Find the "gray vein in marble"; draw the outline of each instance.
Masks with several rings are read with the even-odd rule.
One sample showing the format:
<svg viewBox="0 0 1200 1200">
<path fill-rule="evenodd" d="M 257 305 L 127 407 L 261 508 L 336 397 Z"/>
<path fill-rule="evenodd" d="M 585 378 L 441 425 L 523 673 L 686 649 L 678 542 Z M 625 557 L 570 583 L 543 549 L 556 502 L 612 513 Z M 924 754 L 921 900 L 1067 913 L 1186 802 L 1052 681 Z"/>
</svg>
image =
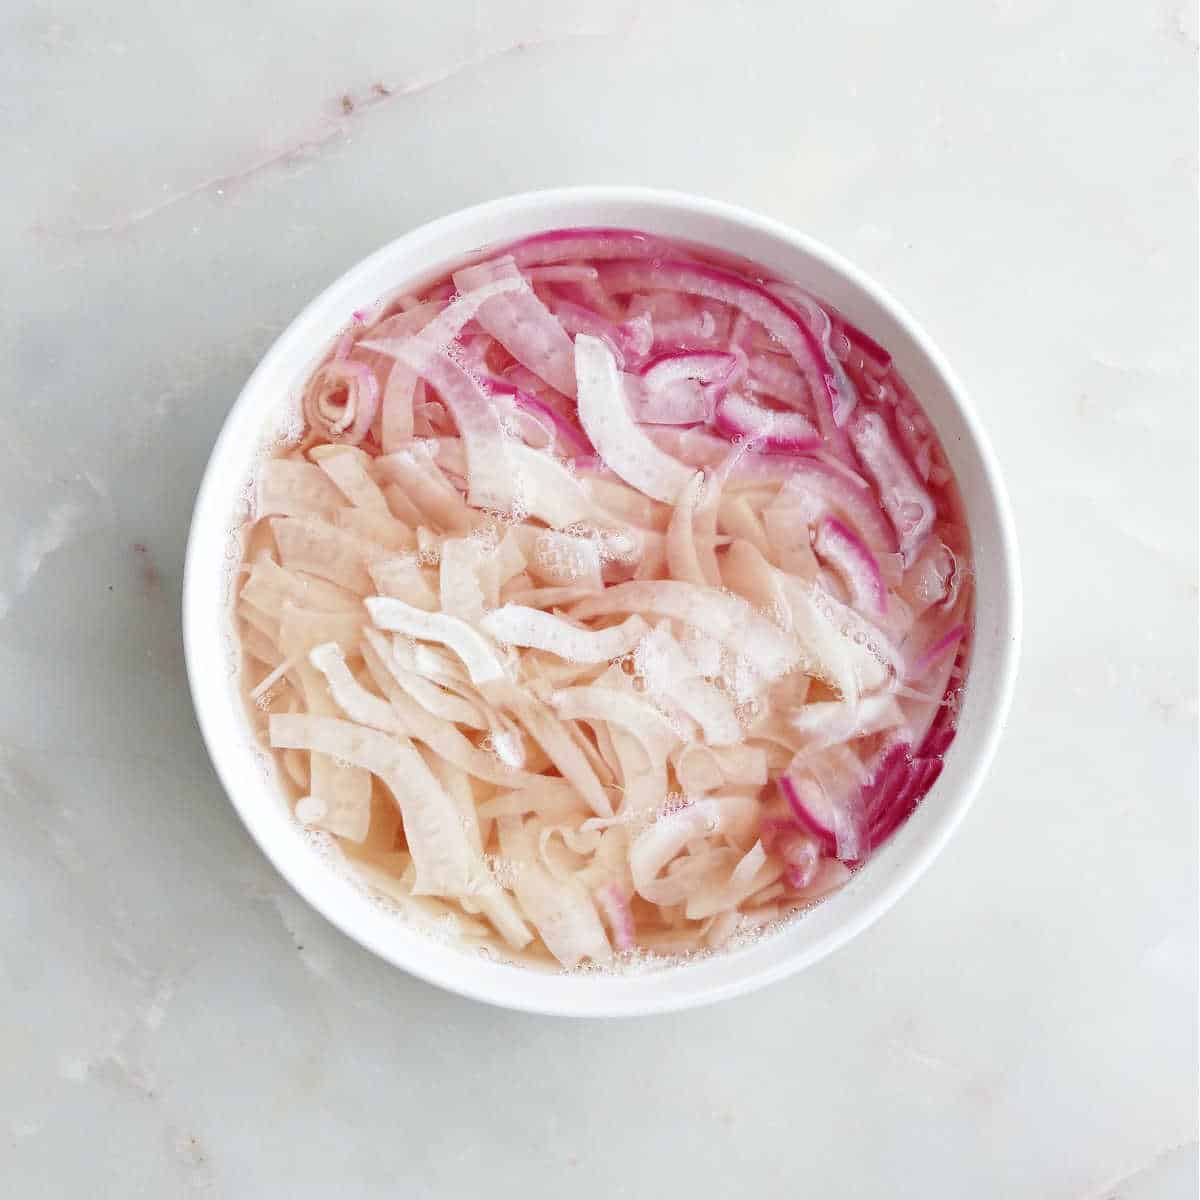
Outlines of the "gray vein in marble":
<svg viewBox="0 0 1200 1200">
<path fill-rule="evenodd" d="M 1145 1197 L 1166 1195 L 1161 1189 L 1182 1182 L 1185 1187 L 1189 1185 L 1189 1178 L 1194 1181 L 1196 1153 L 1200 1143 L 1193 1141 L 1166 1146 L 1141 1166 L 1095 1192 L 1091 1192 L 1082 1200 L 1141 1200 Z"/>
<path fill-rule="evenodd" d="M 489 50 L 424 77 L 398 84 L 376 81 L 365 92 L 345 91 L 338 98 L 335 111 L 322 118 L 323 127 L 238 170 L 216 174 L 114 221 L 59 229 L 36 225 L 33 232 L 84 240 L 122 234 L 199 195 L 212 194 L 223 196 L 225 189 L 241 185 L 275 169 L 313 159 L 348 137 L 348 124 L 372 110 L 396 100 L 414 98 L 494 61 L 582 40 L 610 38 L 615 31 L 581 30 L 543 39 L 522 39 L 497 49 Z"/>
</svg>

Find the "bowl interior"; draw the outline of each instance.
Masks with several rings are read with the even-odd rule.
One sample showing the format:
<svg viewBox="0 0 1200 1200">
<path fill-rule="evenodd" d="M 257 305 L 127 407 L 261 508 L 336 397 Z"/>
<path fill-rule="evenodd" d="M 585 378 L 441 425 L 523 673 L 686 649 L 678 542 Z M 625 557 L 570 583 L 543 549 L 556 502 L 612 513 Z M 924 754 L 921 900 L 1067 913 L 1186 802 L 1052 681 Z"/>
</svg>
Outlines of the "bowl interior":
<svg viewBox="0 0 1200 1200">
<path fill-rule="evenodd" d="M 837 256 L 786 227 L 742 210 L 688 196 L 631 189 L 582 188 L 506 198 L 444 218 L 404 236 L 357 265 L 308 306 L 272 347 L 244 388 L 217 441 L 197 502 L 189 542 L 184 587 L 184 634 L 190 681 L 202 731 L 225 788 L 253 836 L 287 880 L 335 925 L 384 958 L 433 983 L 475 998 L 523 1010 L 581 1016 L 622 1015 L 682 1008 L 726 997 L 772 981 L 816 961 L 870 923 L 915 880 L 943 845 L 970 802 L 986 768 L 1007 711 L 1015 670 L 1019 612 L 1015 546 L 1007 504 L 991 453 L 960 388 L 928 339 L 883 291 Z M 975 644 L 959 729 L 940 778 L 910 819 L 845 888 L 777 933 L 740 948 L 676 967 L 633 975 L 552 974 L 506 965 L 439 943 L 376 905 L 319 854 L 289 814 L 269 756 L 256 744 L 244 715 L 238 687 L 238 657 L 228 615 L 234 568 L 240 559 L 239 525 L 264 434 L 298 393 L 310 369 L 353 311 L 406 284 L 439 273 L 480 248 L 557 226 L 624 226 L 705 244 L 753 260 L 834 304 L 889 349 L 937 429 L 960 485 L 974 544 L 977 578 Z"/>
</svg>

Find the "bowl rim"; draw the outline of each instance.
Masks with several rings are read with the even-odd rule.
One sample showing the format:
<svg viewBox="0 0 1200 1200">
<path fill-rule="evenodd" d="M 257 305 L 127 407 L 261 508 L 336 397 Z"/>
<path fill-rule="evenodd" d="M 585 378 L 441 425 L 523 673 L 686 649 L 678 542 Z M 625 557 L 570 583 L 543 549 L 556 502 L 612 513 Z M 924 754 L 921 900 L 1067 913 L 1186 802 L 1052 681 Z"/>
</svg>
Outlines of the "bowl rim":
<svg viewBox="0 0 1200 1200">
<path fill-rule="evenodd" d="M 417 225 L 350 266 L 304 306 L 264 353 L 226 414 L 202 476 L 189 526 L 182 586 L 182 631 L 189 690 L 207 752 L 230 802 L 255 842 L 282 877 L 326 920 L 369 951 L 422 980 L 462 996 L 517 1011 L 568 1017 L 617 1017 L 686 1010 L 749 992 L 801 971 L 840 948 L 880 918 L 917 882 L 944 848 L 973 802 L 992 762 L 1011 707 L 1019 660 L 1022 618 L 1020 569 L 1014 518 L 998 461 L 965 389 L 934 341 L 890 292 L 839 253 L 784 222 L 726 202 L 687 192 L 637 186 L 603 185 L 541 189 L 501 196 Z M 240 411 L 250 405 L 262 379 L 287 357 L 290 340 L 335 296 L 402 251 L 405 246 L 472 229 L 511 212 L 552 209 L 565 204 L 643 207 L 682 211 L 744 227 L 757 234 L 790 244 L 865 294 L 895 321 L 931 364 L 964 427 L 980 462 L 982 482 L 995 511 L 999 607 L 998 657 L 991 669 L 993 702 L 966 781 L 946 805 L 926 839 L 849 919 L 839 924 L 811 946 L 781 956 L 762 968 L 684 995 L 673 989 L 628 989 L 620 998 L 566 1003 L 550 998 L 511 995 L 405 959 L 403 954 L 327 908 L 315 885 L 291 866 L 277 842 L 264 834 L 229 759 L 232 751 L 219 737 L 201 685 L 205 614 L 197 563 L 206 529 L 202 517 L 230 488 L 221 466 Z M 663 977 L 654 973 L 624 978 L 631 983 Z M 466 239 L 461 249 L 464 256 L 480 243 Z"/>
</svg>

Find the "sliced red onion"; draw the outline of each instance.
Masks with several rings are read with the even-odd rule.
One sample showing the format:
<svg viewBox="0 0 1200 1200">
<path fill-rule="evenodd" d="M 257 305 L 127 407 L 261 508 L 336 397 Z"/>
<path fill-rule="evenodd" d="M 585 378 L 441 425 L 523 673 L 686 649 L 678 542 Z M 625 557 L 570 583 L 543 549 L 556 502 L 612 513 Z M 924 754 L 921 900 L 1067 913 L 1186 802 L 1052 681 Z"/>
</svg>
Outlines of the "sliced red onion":
<svg viewBox="0 0 1200 1200">
<path fill-rule="evenodd" d="M 811 393 L 808 385 L 791 360 L 782 360 L 777 356 L 756 353 L 748 359 L 748 385 L 751 390 L 769 395 L 790 408 L 811 411 L 812 407 Z"/>
<path fill-rule="evenodd" d="M 728 459 L 730 451 L 729 439 L 712 434 L 705 429 L 662 426 L 648 426 L 644 432 L 662 450 L 684 463 L 695 468 L 715 468 Z M 810 459 L 781 454 L 755 454 L 758 444 L 746 442 L 744 454 L 738 458 L 728 475 L 727 482 L 739 487 L 775 487 L 788 482 L 796 472 L 797 464 L 812 463 Z M 893 536 L 887 522 L 879 517 L 888 537 Z"/>
<path fill-rule="evenodd" d="M 879 492 L 880 501 L 896 532 L 899 542 L 899 550 L 906 566 L 912 563 L 931 531 L 936 515 L 936 506 L 909 463 L 893 440 L 882 416 L 877 412 L 859 411 L 849 424 L 848 431 L 855 450 Z"/>
<path fill-rule="evenodd" d="M 797 458 L 792 473 L 775 503 L 780 504 L 791 498 L 810 505 L 814 500 L 826 505 L 843 518 L 874 553 L 891 553 L 896 551 L 897 543 L 895 532 L 880 511 L 876 498 L 868 486 L 846 472 L 812 458 Z"/>
<path fill-rule="evenodd" d="M 360 331 L 363 339 L 355 345 L 351 357 L 360 357 L 373 368 L 382 384 L 382 396 L 377 418 L 379 423 L 378 439 L 384 453 L 390 453 L 403 447 L 414 435 L 414 408 L 418 378 L 410 368 L 387 355 L 367 348 L 364 339 L 390 338 L 416 335 L 446 307 L 438 302 L 417 305 L 408 311 L 388 317 L 371 325 L 367 313 L 360 324 L 370 326 Z"/>
<path fill-rule="evenodd" d="M 644 316 L 652 322 L 656 350 L 659 355 L 710 351 L 727 346 L 734 312 L 728 305 L 672 290 L 653 290 L 648 292 L 635 292 L 630 297 L 627 311 L 629 315 Z"/>
<path fill-rule="evenodd" d="M 586 307 L 556 297 L 548 300 L 548 308 L 569 334 L 576 335 L 582 333 L 601 338 L 610 344 L 623 368 L 638 363 L 649 351 L 653 341 L 653 329 L 649 318 L 643 315 L 618 324 Z"/>
<path fill-rule="evenodd" d="M 800 412 L 778 412 L 767 409 L 748 397 L 735 394 L 726 397 L 718 404 L 715 415 L 715 427 L 729 438 L 750 438 L 760 443 L 766 452 L 795 454 L 821 446 L 823 440 L 820 431 Z"/>
<path fill-rule="evenodd" d="M 662 427 L 646 430 L 647 436 L 664 452 L 693 468 L 714 466 L 725 459 L 729 450 L 729 442 L 702 429 L 682 429 Z"/>
<path fill-rule="evenodd" d="M 388 375 L 382 398 L 380 442 L 383 453 L 390 453 L 399 449 L 411 439 L 414 433 L 415 400 L 418 377 L 406 364 L 394 362 Z"/>
<path fill-rule="evenodd" d="M 835 352 L 833 344 L 836 330 L 833 317 L 812 295 L 793 285 L 779 282 L 766 284 L 768 290 L 788 303 L 802 319 L 820 344 L 835 380 L 833 412 L 835 422 L 839 427 L 843 427 L 858 403 L 858 393 Z"/>
<path fill-rule="evenodd" d="M 508 380 L 489 376 L 483 382 L 490 393 L 513 408 L 518 409 L 536 421 L 538 425 L 549 433 L 551 442 L 560 453 L 567 455 L 586 455 L 594 450 L 582 430 L 560 411 L 543 400 L 511 384 Z"/>
<path fill-rule="evenodd" d="M 375 344 L 374 348 L 392 354 L 417 372 L 435 388 L 453 416 L 465 449 L 469 474 L 469 501 L 472 506 L 500 512 L 512 512 L 517 505 L 519 484 L 507 453 L 507 440 L 495 405 L 478 381 L 443 354 L 433 350 L 420 337 Z"/>
<path fill-rule="evenodd" d="M 953 605 L 962 583 L 962 574 L 956 556 L 939 537 L 933 536 L 910 567 L 898 590 L 900 595 L 910 606 L 914 615 L 919 617 L 935 604 L 947 608 Z"/>
<path fill-rule="evenodd" d="M 848 589 L 852 606 L 875 617 L 883 617 L 887 610 L 887 590 L 877 561 L 863 541 L 850 529 L 835 517 L 827 517 L 818 524 L 813 544 L 816 554 L 837 572 Z"/>
<path fill-rule="evenodd" d="M 907 782 L 911 760 L 911 746 L 904 740 L 892 742 L 884 747 L 877 757 L 868 779 L 862 789 L 862 808 L 872 848 L 878 843 L 872 834 L 881 827 Z"/>
<path fill-rule="evenodd" d="M 869 831 L 870 849 L 878 848 L 911 815 L 919 800 L 929 792 L 940 775 L 944 765 L 940 758 L 915 758 L 906 765 L 904 782 L 896 791 L 889 805 Z"/>
<path fill-rule="evenodd" d="M 784 775 L 779 778 L 779 788 L 801 827 L 818 841 L 824 850 L 844 862 L 856 861 L 863 851 L 863 834 L 860 815 L 854 811 L 852 789 L 826 787 L 809 773 L 797 776 Z"/>
<path fill-rule="evenodd" d="M 303 407 L 308 425 L 330 440 L 357 446 L 367 434 L 378 410 L 380 399 L 380 389 L 375 373 L 368 364 L 344 358 L 330 360 L 314 374 L 305 393 Z"/>
<path fill-rule="evenodd" d="M 956 719 L 957 705 L 952 702 L 952 693 L 948 693 L 938 707 L 935 715 L 920 744 L 920 756 L 934 758 L 941 757 L 946 751 L 956 735 L 957 727 Z"/>
<path fill-rule="evenodd" d="M 536 396 L 550 390 L 546 382 L 519 363 L 515 363 L 502 371 L 502 376 L 506 382 L 528 394 Z"/>
<path fill-rule="evenodd" d="M 635 944 L 635 925 L 628 898 L 618 884 L 610 883 L 598 889 L 595 895 L 596 901 L 611 930 L 613 943 L 618 951 L 630 950 Z"/>
<path fill-rule="evenodd" d="M 488 371 L 487 362 L 488 354 L 497 343 L 490 335 L 483 333 L 468 333 L 464 331 L 457 340 L 457 346 L 451 348 L 450 352 L 470 374 L 484 375 Z"/>
<path fill-rule="evenodd" d="M 690 480 L 692 471 L 657 448 L 634 421 L 624 395 L 621 376 L 612 353 L 604 341 L 581 333 L 575 343 L 575 363 L 578 376 L 578 399 L 580 419 L 584 429 L 608 467 L 629 484 L 650 497 L 666 503 L 673 503 Z"/>
<path fill-rule="evenodd" d="M 626 374 L 623 378 L 626 396 L 634 419 L 640 423 L 658 425 L 687 426 L 705 423 L 711 415 L 712 405 L 701 385 L 694 380 L 682 378 L 672 383 L 656 388 L 647 387 L 643 377 Z"/>
<path fill-rule="evenodd" d="M 863 330 L 846 320 L 844 316 L 838 313 L 838 325 L 848 342 L 861 353 L 875 373 L 884 374 L 889 370 L 893 363 L 892 355 L 882 346 Z"/>
<path fill-rule="evenodd" d="M 654 342 L 653 323 L 647 315 L 633 316 L 621 324 L 618 329 L 626 361 L 631 366 L 641 362 L 650 352 Z"/>
<path fill-rule="evenodd" d="M 553 426 L 560 450 L 564 455 L 587 454 L 593 452 L 594 448 L 580 427 L 557 409 L 535 397 L 519 391 L 514 398 L 517 405 L 540 419 L 550 422 Z"/>
<path fill-rule="evenodd" d="M 900 394 L 894 408 L 895 426 L 898 438 L 906 454 L 922 480 L 928 483 L 931 479 L 936 442 L 930 423 L 909 396 Z"/>
<path fill-rule="evenodd" d="M 597 274 L 597 278 L 578 282 L 569 286 L 579 301 L 587 307 L 618 323 L 636 314 L 627 313 L 625 305 L 616 297 L 610 294 L 602 285 Z"/>
<path fill-rule="evenodd" d="M 658 355 L 642 367 L 640 373 L 647 387 L 652 390 L 659 389 L 682 380 L 694 380 L 705 385 L 727 383 L 740 364 L 737 355 L 724 352 L 708 351 L 689 352 Z"/>
<path fill-rule="evenodd" d="M 813 599 L 828 620 L 832 621 L 843 637 L 850 639 L 859 654 L 864 654 L 871 665 L 860 663 L 859 670 L 860 675 L 866 670 L 869 678 L 864 681 L 868 691 L 881 686 L 890 679 L 894 681 L 904 675 L 904 658 L 883 628 L 851 607 L 842 603 L 819 584 L 814 584 L 812 590 Z"/>
<path fill-rule="evenodd" d="M 424 328 L 446 308 L 446 304 L 442 302 L 420 303 L 408 310 L 388 317 L 363 331 L 363 336 L 375 339 L 404 337 L 416 334 Z"/>
<path fill-rule="evenodd" d="M 571 340 L 562 326 L 547 309 L 521 275 L 512 258 L 506 257 L 459 270 L 453 276 L 455 284 L 466 294 L 483 287 L 516 278 L 520 280 L 519 288 L 493 296 L 480 306 L 475 319 L 519 361 L 565 395 L 574 396 L 575 378 Z"/>
<path fill-rule="evenodd" d="M 912 812 L 918 802 L 930 789 L 942 770 L 943 763 L 940 757 L 913 755 L 909 743 L 899 742 L 883 750 L 871 779 L 864 785 L 862 795 L 864 814 L 867 825 L 867 842 L 863 849 L 864 854 L 879 847 Z"/>
<path fill-rule="evenodd" d="M 664 240 L 625 229 L 598 227 L 582 227 L 552 231 L 534 236 L 507 247 L 507 251 L 518 265 L 523 268 L 574 260 L 604 260 L 660 256 L 679 253 L 674 245 Z"/>
<path fill-rule="evenodd" d="M 533 267 L 523 272 L 532 283 L 576 283 L 598 280 L 598 273 L 594 267 L 580 263 Z"/>
<path fill-rule="evenodd" d="M 556 433 L 554 423 L 535 413 L 526 410 L 518 401 L 519 391 L 502 389 L 489 386 L 489 391 L 502 417 L 502 423 L 509 433 L 519 437 L 529 447 L 540 450 L 551 450 L 555 447 Z"/>
<path fill-rule="evenodd" d="M 800 831 L 799 825 L 790 815 L 786 817 L 775 815 L 762 817 L 759 826 L 759 839 L 768 853 L 774 853 L 783 837 Z"/>
<path fill-rule="evenodd" d="M 956 653 L 943 655 L 938 661 L 932 664 L 911 690 L 906 692 L 906 684 L 895 689 L 905 712 L 905 741 L 912 746 L 918 747 L 921 754 L 935 755 L 941 753 L 946 746 L 936 744 L 943 739 L 947 745 L 950 739 L 935 731 L 956 728 L 958 680 L 955 672 L 969 650 L 969 642 L 963 639 Z"/>
<path fill-rule="evenodd" d="M 785 863 L 784 877 L 789 887 L 798 890 L 808 887 L 812 882 L 822 861 L 821 846 L 800 824 L 795 818 L 766 817 L 760 822 L 759 840 L 766 851 L 776 855 Z"/>
<path fill-rule="evenodd" d="M 820 849 L 814 841 L 802 834 L 796 834 L 785 842 L 780 848 L 779 853 L 785 865 L 784 878 L 790 888 L 801 890 L 811 885 L 821 861 Z"/>
<path fill-rule="evenodd" d="M 855 706 L 835 701 L 818 701 L 805 703 L 791 713 L 788 719 L 790 725 L 803 736 L 806 743 L 805 750 L 821 751 L 827 747 L 888 730 L 903 723 L 903 715 L 895 698 L 886 692 L 862 698 Z"/>
<path fill-rule="evenodd" d="M 802 828 L 817 840 L 826 852 L 835 854 L 837 843 L 833 815 L 826 804 L 824 794 L 814 786 L 801 789 L 788 775 L 780 776 L 778 787 L 781 794 L 788 804 Z"/>
<path fill-rule="evenodd" d="M 602 475 L 610 479 L 615 479 L 615 473 L 611 472 L 600 456 L 594 453 L 579 455 L 572 458 L 571 464 L 577 473 Z"/>
<path fill-rule="evenodd" d="M 706 352 L 722 340 L 710 315 L 704 314 L 665 323 L 659 322 L 654 325 L 655 338 L 652 349 L 659 355 L 673 355 Z"/>
<path fill-rule="evenodd" d="M 930 645 L 917 657 L 913 660 L 907 675 L 909 681 L 920 679 L 936 663 L 956 650 L 966 633 L 966 626 L 960 623 L 955 625 Z"/>
<path fill-rule="evenodd" d="M 600 268 L 602 280 L 614 291 L 632 291 L 652 287 L 670 287 L 731 305 L 764 327 L 791 355 L 805 376 L 816 402 L 818 424 L 830 450 L 849 461 L 851 456 L 844 435 L 835 420 L 835 413 L 843 402 L 839 395 L 836 373 L 812 332 L 788 305 L 763 287 L 722 269 L 702 264 L 656 260 L 652 263 L 633 261 L 613 263 Z"/>
</svg>

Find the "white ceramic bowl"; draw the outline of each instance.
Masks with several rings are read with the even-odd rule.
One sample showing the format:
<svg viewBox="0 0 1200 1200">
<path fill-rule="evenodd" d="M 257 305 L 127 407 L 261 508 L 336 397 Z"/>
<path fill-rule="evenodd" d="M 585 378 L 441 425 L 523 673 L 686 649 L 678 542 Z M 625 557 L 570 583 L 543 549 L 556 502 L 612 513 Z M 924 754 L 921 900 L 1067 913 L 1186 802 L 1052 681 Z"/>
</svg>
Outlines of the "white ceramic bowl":
<svg viewBox="0 0 1200 1200">
<path fill-rule="evenodd" d="M 290 884 L 341 930 L 386 960 L 432 983 L 470 997 L 519 1010 L 572 1016 L 618 1016 L 682 1009 L 747 992 L 813 964 L 865 928 L 900 898 L 943 848 L 980 786 L 1004 724 L 1014 683 L 1020 627 L 1018 563 L 1011 513 L 995 460 L 964 391 L 927 335 L 872 281 L 831 251 L 783 224 L 725 204 L 684 194 L 629 188 L 572 188 L 507 197 L 450 215 L 406 234 L 351 269 L 308 306 L 268 351 L 231 410 L 213 452 L 198 496 L 189 539 L 183 593 L 183 628 L 189 678 L 200 726 L 221 780 L 251 834 Z M 233 534 L 264 434 L 353 311 L 409 283 L 432 278 L 478 249 L 565 226 L 624 226 L 710 245 L 759 263 L 825 298 L 887 347 L 932 419 L 962 489 L 975 550 L 977 599 L 973 656 L 958 732 L 939 780 L 910 819 L 845 888 L 777 933 L 744 948 L 665 970 L 629 976 L 544 973 L 494 962 L 425 937 L 376 905 L 315 852 L 289 814 L 269 759 L 254 742 L 236 689 L 236 656 L 226 604 L 240 545 Z"/>
</svg>

